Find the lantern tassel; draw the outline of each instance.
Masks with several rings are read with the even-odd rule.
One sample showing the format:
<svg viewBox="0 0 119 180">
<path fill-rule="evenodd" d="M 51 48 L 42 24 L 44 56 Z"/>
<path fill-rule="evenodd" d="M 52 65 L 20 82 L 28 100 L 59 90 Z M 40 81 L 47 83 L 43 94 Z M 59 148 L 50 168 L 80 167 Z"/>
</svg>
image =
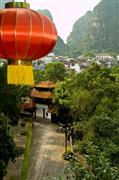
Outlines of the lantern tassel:
<svg viewBox="0 0 119 180">
<path fill-rule="evenodd" d="M 33 70 L 32 65 L 25 65 L 25 63 L 23 64 L 14 65 L 12 64 L 8 65 L 7 70 L 7 82 L 8 84 L 23 85 L 32 85 L 30 86 L 34 85 L 34 83 Z"/>
</svg>

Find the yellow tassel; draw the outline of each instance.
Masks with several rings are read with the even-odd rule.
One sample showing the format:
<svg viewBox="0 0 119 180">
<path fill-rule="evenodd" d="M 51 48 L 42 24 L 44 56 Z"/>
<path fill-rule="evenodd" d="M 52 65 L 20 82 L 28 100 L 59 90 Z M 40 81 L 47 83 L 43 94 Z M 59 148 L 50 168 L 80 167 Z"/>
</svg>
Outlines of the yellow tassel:
<svg viewBox="0 0 119 180">
<path fill-rule="evenodd" d="M 8 84 L 23 85 L 32 85 L 30 86 L 34 85 L 34 81 L 33 72 L 32 66 L 20 65 L 8 65 L 7 70 L 7 80 Z"/>
</svg>

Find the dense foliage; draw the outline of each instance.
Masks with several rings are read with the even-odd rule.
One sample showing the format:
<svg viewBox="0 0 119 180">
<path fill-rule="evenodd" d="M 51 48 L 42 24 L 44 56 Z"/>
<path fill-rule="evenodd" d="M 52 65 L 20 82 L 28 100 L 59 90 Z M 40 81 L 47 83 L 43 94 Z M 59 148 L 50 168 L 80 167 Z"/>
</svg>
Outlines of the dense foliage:
<svg viewBox="0 0 119 180">
<path fill-rule="evenodd" d="M 60 81 L 62 81 L 66 75 L 66 70 L 64 64 L 60 62 L 52 62 L 54 63 L 49 63 L 46 65 L 45 72 L 45 78 L 46 80 L 55 81 L 55 82 L 59 80 Z"/>
<path fill-rule="evenodd" d="M 57 84 L 55 102 L 58 106 L 65 108 L 69 110 L 69 112 L 65 118 L 69 118 L 70 115 L 73 121 L 74 135 L 73 134 L 74 142 L 74 149 L 77 154 L 82 154 L 90 168 L 85 171 L 89 174 L 84 178 L 88 179 L 90 172 L 94 178 L 92 179 L 100 179 L 104 180 L 105 178 L 110 179 L 116 179 L 110 177 L 119 177 L 119 172 L 117 168 L 119 165 L 119 158 L 118 160 L 119 154 L 119 75 L 118 77 L 119 70 L 119 66 L 112 69 L 104 68 L 106 67 L 101 67 L 96 64 L 94 64 L 86 70 L 79 74 L 77 74 L 67 78 L 63 81 Z M 73 164 L 80 169 L 83 165 L 78 161 L 78 166 L 77 162 Z M 108 173 L 112 175 L 108 178 Z M 106 169 L 104 171 L 104 165 Z M 93 150 L 93 154 L 92 152 L 91 148 Z M 99 156 L 97 155 L 99 151 Z M 74 172 L 76 176 L 76 172 Z"/>
<path fill-rule="evenodd" d="M 7 82 L 7 77 L 6 66 L 2 66 L 4 67 L 0 67 L 0 113 L 5 113 L 3 114 L 8 116 L 10 120 L 10 124 L 15 125 L 18 123 L 19 113 L 19 108 L 21 101 L 21 97 L 23 97 L 29 94 L 30 94 L 30 88 L 26 86 L 22 86 L 8 85 Z"/>
<path fill-rule="evenodd" d="M 33 74 L 34 72 L 34 79 L 35 83 L 39 83 L 40 81 L 44 81 L 45 79 L 45 74 L 44 70 L 34 69 Z"/>
<path fill-rule="evenodd" d="M 115 0 L 102 0 L 94 9 L 91 13 L 91 11 L 88 12 L 82 17 L 76 21 L 73 27 L 73 29 L 67 41 L 68 41 L 68 45 L 70 50 L 69 53 L 74 55 L 72 56 L 77 56 L 81 53 L 88 52 L 86 51 L 101 52 L 118 52 L 119 50 L 119 23 L 118 19 L 119 11 L 119 1 Z"/>
<path fill-rule="evenodd" d="M 14 161 L 15 159 L 18 155 L 18 150 L 13 139 L 11 131 L 11 125 L 17 125 L 19 118 L 19 108 L 21 100 L 21 97 L 29 96 L 27 95 L 30 94 L 30 88 L 25 86 L 23 88 L 22 86 L 8 85 L 7 82 L 6 76 L 7 74 L 5 65 L 4 65 L 0 67 L 0 179 L 2 179 L 4 175 L 5 175 L 7 171 L 7 167 L 9 160 Z"/>
<path fill-rule="evenodd" d="M 73 156 L 72 157 L 70 161 L 70 165 L 68 171 L 69 176 L 68 179 L 73 180 L 83 180 L 81 179 L 90 180 L 104 180 L 106 179 L 111 180 L 115 180 L 119 179 L 119 171 L 117 167 L 113 167 L 110 162 L 108 158 L 105 158 L 105 156 L 103 152 L 96 146 L 91 143 L 89 143 L 87 147 L 87 150 L 85 156 L 85 160 L 82 161 L 82 157 L 76 156 L 77 155 Z"/>
<path fill-rule="evenodd" d="M 2 114 L 0 114 L 0 179 L 2 179 L 4 175 L 5 175 L 7 171 L 7 167 L 9 160 L 14 161 L 15 159 L 18 155 L 18 151 L 12 137 L 10 129 L 9 121 L 8 117 L 6 117 Z"/>
<path fill-rule="evenodd" d="M 63 63 L 61 62 L 53 62 L 49 63 L 46 65 L 44 70 L 41 70 L 37 69 L 39 70 L 34 70 L 34 75 L 35 83 L 39 83 L 41 81 L 53 81 L 55 82 L 64 80 L 64 78 L 66 75 L 66 69 Z"/>
<path fill-rule="evenodd" d="M 59 36 L 58 36 L 56 44 L 53 50 L 53 51 L 55 55 L 63 56 L 67 54 L 68 53 L 66 53 L 68 49 L 67 50 L 67 46 L 64 42 L 63 39 Z"/>
</svg>

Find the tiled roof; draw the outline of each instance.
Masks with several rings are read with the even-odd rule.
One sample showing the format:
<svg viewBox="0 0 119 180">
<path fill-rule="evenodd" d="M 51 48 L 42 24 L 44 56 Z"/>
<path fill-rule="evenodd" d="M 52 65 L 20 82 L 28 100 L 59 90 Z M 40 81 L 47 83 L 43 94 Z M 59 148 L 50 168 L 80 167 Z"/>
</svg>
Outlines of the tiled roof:
<svg viewBox="0 0 119 180">
<path fill-rule="evenodd" d="M 20 105 L 22 106 L 20 108 L 22 111 L 26 110 L 30 109 L 29 110 L 33 108 L 34 106 L 35 108 L 35 104 L 33 102 L 29 102 L 29 103 L 26 102 Z"/>
<path fill-rule="evenodd" d="M 51 81 L 41 81 L 41 82 L 35 85 L 35 87 L 36 87 L 39 88 L 37 87 L 42 88 L 55 88 L 56 87 L 56 83 Z"/>
<path fill-rule="evenodd" d="M 38 98 L 50 99 L 54 97 L 54 92 L 42 91 L 40 91 L 33 89 L 31 93 L 31 97 Z"/>
</svg>

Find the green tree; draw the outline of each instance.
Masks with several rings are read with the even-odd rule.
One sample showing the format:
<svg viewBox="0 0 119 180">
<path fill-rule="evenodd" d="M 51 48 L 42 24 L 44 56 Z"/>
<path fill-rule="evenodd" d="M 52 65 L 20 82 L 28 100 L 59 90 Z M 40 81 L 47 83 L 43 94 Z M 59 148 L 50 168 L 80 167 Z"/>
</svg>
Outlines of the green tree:
<svg viewBox="0 0 119 180">
<path fill-rule="evenodd" d="M 13 140 L 13 137 L 12 137 L 10 128 L 9 121 L 8 117 L 3 115 L 4 114 L 0 114 L 0 179 L 2 179 L 4 175 L 5 175 L 7 171 L 7 167 L 9 160 L 14 161 L 15 159 L 18 155 L 18 151 L 16 146 Z"/>
<path fill-rule="evenodd" d="M 0 113 L 3 113 L 9 117 L 10 121 L 9 121 L 12 125 L 16 125 L 18 123 L 19 115 L 19 110 L 21 102 L 21 97 L 27 96 L 30 95 L 31 89 L 29 86 L 22 86 L 8 85 L 7 82 L 7 77 L 6 66 L 2 66 L 4 67 L 0 67 Z"/>
<path fill-rule="evenodd" d="M 48 80 L 55 81 L 55 82 L 59 80 L 60 81 L 62 81 L 66 75 L 66 70 L 63 63 L 59 62 L 55 62 L 51 63 L 48 63 L 46 66 L 45 72 L 45 76 L 46 80 Z"/>
<path fill-rule="evenodd" d="M 71 158 L 70 163 L 69 174 L 68 172 L 69 176 L 71 173 L 75 179 L 76 180 L 83 180 L 81 179 L 90 180 L 104 180 L 106 179 L 111 180 L 115 180 L 119 178 L 119 172 L 117 167 L 112 167 L 108 158 L 106 158 L 104 153 L 102 153 L 98 147 L 99 146 L 95 146 L 92 142 L 88 142 L 90 143 L 86 146 L 85 160 L 81 165 L 81 163 L 78 156 L 73 156 L 75 157 Z"/>
<path fill-rule="evenodd" d="M 74 143 L 77 150 L 76 152 L 78 155 L 81 154 L 84 156 L 87 152 L 87 147 L 90 142 L 95 146 L 99 149 L 100 153 L 98 154 L 94 154 L 95 158 L 99 159 L 101 154 L 105 157 L 102 157 L 102 161 L 101 168 L 99 162 L 97 162 L 97 167 L 94 167 L 100 170 L 97 172 L 102 174 L 103 179 L 108 177 L 107 170 L 104 170 L 107 172 L 102 172 L 103 168 L 103 162 L 107 166 L 112 168 L 110 177 L 115 176 L 115 171 L 119 164 L 118 155 L 119 157 L 119 109 L 119 85 L 118 74 L 119 68 L 117 67 L 110 69 L 104 67 L 100 67 L 100 66 L 96 64 L 92 64 L 88 69 L 78 74 L 73 75 L 66 78 L 62 82 L 58 82 L 55 92 L 55 102 L 59 108 L 63 106 L 64 109 L 68 108 L 69 112 L 67 114 L 67 119 L 70 113 L 73 120 L 74 128 Z M 95 178 L 100 179 L 93 174 L 92 174 Z M 87 160 L 88 164 L 91 163 Z M 92 155 L 88 154 L 92 157 L 93 159 Z M 99 174 L 98 177 L 101 178 Z M 90 165 L 93 166 L 93 163 Z"/>
<path fill-rule="evenodd" d="M 34 70 L 34 79 L 35 83 L 39 83 L 41 81 L 45 80 L 45 74 L 44 70 Z"/>
</svg>

